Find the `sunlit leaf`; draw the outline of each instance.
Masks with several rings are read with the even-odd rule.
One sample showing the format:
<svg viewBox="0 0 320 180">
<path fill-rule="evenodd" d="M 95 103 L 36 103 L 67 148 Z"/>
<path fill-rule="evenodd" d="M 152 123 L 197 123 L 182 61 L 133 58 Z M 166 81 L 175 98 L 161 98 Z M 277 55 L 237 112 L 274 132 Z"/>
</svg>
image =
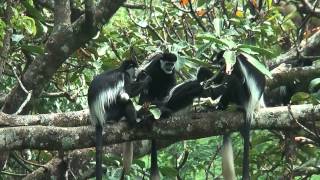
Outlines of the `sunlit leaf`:
<svg viewBox="0 0 320 180">
<path fill-rule="evenodd" d="M 275 57 L 275 55 L 270 51 L 264 48 L 261 48 L 256 46 L 244 44 L 240 44 L 242 45 L 238 45 L 238 48 L 242 49 L 243 48 L 249 49 L 255 52 L 257 52 L 261 55 L 264 55 L 270 58 Z M 246 52 L 245 49 L 244 51 Z"/>
<path fill-rule="evenodd" d="M 155 119 L 159 119 L 161 115 L 161 113 L 160 109 L 156 108 L 150 108 L 149 111 L 151 112 Z"/>
<path fill-rule="evenodd" d="M 310 82 L 309 87 L 309 92 L 317 92 L 315 91 L 319 90 L 320 86 L 320 78 L 315 78 L 317 79 L 314 79 Z"/>
<path fill-rule="evenodd" d="M 310 94 L 303 92 L 298 92 L 294 94 L 291 98 L 291 102 L 294 104 L 300 104 L 308 101 L 310 97 Z"/>
<path fill-rule="evenodd" d="M 242 52 L 241 54 L 245 56 L 247 61 L 251 63 L 254 66 L 261 72 L 270 78 L 272 78 L 272 75 L 270 71 L 258 60 L 254 57 L 246 53 Z"/>
<path fill-rule="evenodd" d="M 138 24 L 139 26 L 144 28 L 148 26 L 148 22 L 146 21 L 142 21 L 144 20 L 138 22 Z"/>
<path fill-rule="evenodd" d="M 22 18 L 22 22 L 26 31 L 30 34 L 33 35 L 35 35 L 37 31 L 36 32 L 36 27 L 35 22 L 33 18 L 27 16 L 23 16 Z"/>
<path fill-rule="evenodd" d="M 222 28 L 223 24 L 223 19 L 219 18 L 215 18 L 213 21 L 214 26 L 215 30 L 215 32 L 216 36 L 220 37 L 221 35 Z"/>
<path fill-rule="evenodd" d="M 231 74 L 232 68 L 236 62 L 236 53 L 235 51 L 227 50 L 226 50 L 223 55 L 223 56 L 225 60 L 226 65 L 226 69 L 225 70 L 227 74 Z"/>
<path fill-rule="evenodd" d="M 24 37 L 24 35 L 22 34 L 13 34 L 11 38 L 12 40 L 12 41 L 17 43 L 21 41 Z"/>
<path fill-rule="evenodd" d="M 213 42 L 223 46 L 227 46 L 228 48 L 228 44 L 219 38 L 218 38 L 212 34 L 208 33 L 202 33 L 204 34 L 199 34 L 197 37 L 201 39 L 204 39 L 209 40 Z"/>
</svg>

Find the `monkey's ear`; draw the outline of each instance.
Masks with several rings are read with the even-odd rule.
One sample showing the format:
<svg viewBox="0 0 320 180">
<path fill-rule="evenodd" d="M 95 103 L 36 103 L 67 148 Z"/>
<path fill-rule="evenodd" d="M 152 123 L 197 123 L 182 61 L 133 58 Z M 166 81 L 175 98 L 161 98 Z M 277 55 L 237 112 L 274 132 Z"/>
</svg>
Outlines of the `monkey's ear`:
<svg viewBox="0 0 320 180">
<path fill-rule="evenodd" d="M 217 52 L 215 56 L 214 55 L 214 59 L 213 57 L 211 61 L 214 65 L 220 65 L 224 63 L 223 60 L 224 60 L 223 56 L 225 52 L 225 50 L 223 50 L 218 52 Z"/>
</svg>

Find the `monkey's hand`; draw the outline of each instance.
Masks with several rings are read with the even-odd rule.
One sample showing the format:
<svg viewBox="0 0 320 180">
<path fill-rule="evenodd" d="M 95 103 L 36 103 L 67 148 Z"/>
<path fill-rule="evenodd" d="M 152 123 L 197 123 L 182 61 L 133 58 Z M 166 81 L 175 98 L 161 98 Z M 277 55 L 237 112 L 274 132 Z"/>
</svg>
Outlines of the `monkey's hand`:
<svg viewBox="0 0 320 180">
<path fill-rule="evenodd" d="M 144 82 L 146 85 L 146 83 L 150 83 L 152 80 L 151 75 L 150 77 L 146 71 L 142 71 L 138 74 L 137 79 L 137 81 L 140 82 Z"/>
<path fill-rule="evenodd" d="M 145 102 L 143 105 L 143 109 L 146 110 L 148 110 L 151 104 L 151 102 Z"/>
</svg>

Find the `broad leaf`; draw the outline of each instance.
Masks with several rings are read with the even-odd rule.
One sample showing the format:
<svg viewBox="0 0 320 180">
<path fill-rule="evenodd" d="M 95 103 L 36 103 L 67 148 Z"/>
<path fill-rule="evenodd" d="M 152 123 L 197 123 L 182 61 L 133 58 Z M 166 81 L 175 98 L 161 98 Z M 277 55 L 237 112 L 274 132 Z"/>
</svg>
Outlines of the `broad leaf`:
<svg viewBox="0 0 320 180">
<path fill-rule="evenodd" d="M 262 73 L 269 77 L 270 78 L 272 78 L 272 75 L 270 71 L 258 60 L 254 57 L 246 53 L 242 52 L 241 54 L 245 56 L 248 62 L 249 62 L 254 66 Z"/>
<path fill-rule="evenodd" d="M 316 92 L 320 87 L 320 78 L 316 78 L 312 80 L 309 85 L 309 92 Z"/>
<path fill-rule="evenodd" d="M 255 46 L 243 44 L 241 45 L 239 45 L 238 48 L 243 49 L 241 48 L 246 48 L 251 50 L 255 52 L 257 52 L 262 55 L 264 55 L 268 57 L 274 57 L 275 55 L 270 51 L 266 50 L 266 49 Z"/>
</svg>

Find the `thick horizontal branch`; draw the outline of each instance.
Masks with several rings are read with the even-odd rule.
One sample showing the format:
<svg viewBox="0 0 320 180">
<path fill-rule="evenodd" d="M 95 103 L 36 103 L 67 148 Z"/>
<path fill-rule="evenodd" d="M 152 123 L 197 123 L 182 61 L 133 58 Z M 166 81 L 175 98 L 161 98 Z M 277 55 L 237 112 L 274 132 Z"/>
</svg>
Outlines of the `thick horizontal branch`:
<svg viewBox="0 0 320 180">
<path fill-rule="evenodd" d="M 78 111 L 62 113 L 43 114 L 35 115 L 11 115 L 0 112 L 0 127 L 9 126 L 20 126 L 35 125 L 50 126 L 71 127 L 89 125 L 89 120 L 88 111 L 86 110 L 81 110 L 83 111 Z"/>
<path fill-rule="evenodd" d="M 294 83 L 294 84 L 301 83 L 301 87 L 306 87 L 306 91 L 311 80 L 315 78 L 320 77 L 320 67 L 318 66 L 308 66 L 306 67 L 288 68 L 286 69 L 282 68 L 280 72 L 272 73 L 273 78 L 267 80 L 267 87 L 268 89 L 272 89 L 281 85 L 290 85 Z"/>
<path fill-rule="evenodd" d="M 142 127 L 128 128 L 127 124 L 122 122 L 111 125 L 107 125 L 104 129 L 104 144 L 108 145 L 120 143 L 130 140 L 138 140 L 155 138 L 157 139 L 174 140 L 195 139 L 212 136 L 221 135 L 228 131 L 237 131 L 241 126 L 243 122 L 243 117 L 242 113 L 236 112 L 223 112 L 219 111 L 207 113 L 195 113 L 188 117 L 183 119 L 169 119 L 156 121 L 152 127 Z M 23 126 L 21 127 L 4 127 L 0 129 L 0 150 L 21 149 L 38 149 L 57 150 L 62 149 L 67 150 L 85 148 L 94 146 L 94 128 L 90 126 L 76 127 L 64 128 L 66 127 L 38 126 Z M 252 129 L 288 129 L 297 128 L 296 123 L 290 115 L 286 107 L 278 107 L 274 108 L 267 108 L 260 111 L 252 125 Z M 301 123 L 311 121 L 315 119 L 320 119 L 320 106 L 304 105 L 292 106 L 292 111 L 294 118 L 300 121 Z"/>
<path fill-rule="evenodd" d="M 316 56 L 320 56 L 320 51 L 317 50 L 320 48 L 320 32 L 317 32 L 309 38 L 303 41 L 298 48 L 296 47 L 291 48 L 289 51 L 275 58 L 268 63 L 268 67 L 269 67 L 272 69 L 281 64 L 282 63 L 284 63 L 296 60 L 300 57 L 298 56 L 301 55 L 305 57 Z"/>
</svg>

